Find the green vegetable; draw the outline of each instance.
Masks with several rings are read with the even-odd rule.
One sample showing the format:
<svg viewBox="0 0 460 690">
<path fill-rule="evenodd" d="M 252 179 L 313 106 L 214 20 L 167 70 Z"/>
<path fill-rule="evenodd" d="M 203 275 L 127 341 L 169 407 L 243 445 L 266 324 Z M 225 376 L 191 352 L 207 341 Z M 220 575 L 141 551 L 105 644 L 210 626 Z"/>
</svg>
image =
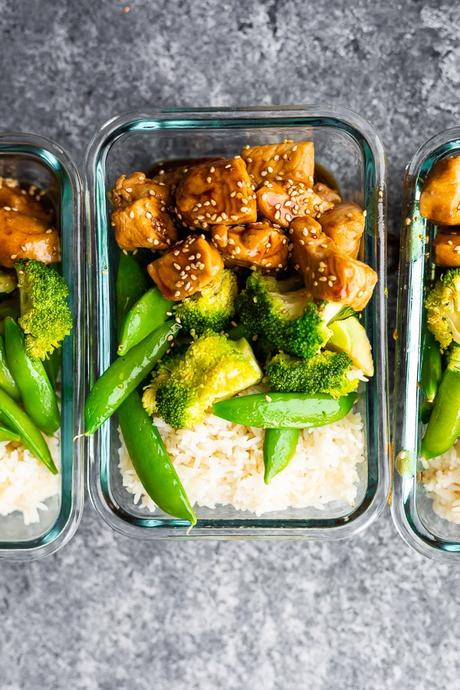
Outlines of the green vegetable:
<svg viewBox="0 0 460 690">
<path fill-rule="evenodd" d="M 145 293 L 142 296 L 130 309 L 123 320 L 123 323 L 120 334 L 120 343 L 118 349 L 118 354 L 123 355 L 140 342 L 166 320 L 168 311 L 172 308 L 173 303 L 165 298 L 157 287 L 153 287 Z"/>
<path fill-rule="evenodd" d="M 12 292 L 16 289 L 17 285 L 17 281 L 16 276 L 14 272 L 10 272 L 0 268 L 0 293 L 7 294 Z"/>
<path fill-rule="evenodd" d="M 300 392 L 315 395 L 319 393 L 330 395 L 336 399 L 357 389 L 360 381 L 360 372 L 355 368 L 351 359 L 347 354 L 328 351 L 323 351 L 306 360 L 297 359 L 282 353 L 277 355 L 269 361 L 266 370 L 270 386 L 273 390 L 285 392 Z"/>
<path fill-rule="evenodd" d="M 56 348 L 47 359 L 43 360 L 43 364 L 52 385 L 53 385 L 55 388 L 61 365 L 62 349 L 60 348 Z"/>
<path fill-rule="evenodd" d="M 183 327 L 189 331 L 194 331 L 197 336 L 208 330 L 219 332 L 225 329 L 229 324 L 235 312 L 235 301 L 238 289 L 236 276 L 232 270 L 224 269 L 206 286 L 199 292 L 176 304 L 175 313 L 180 320 Z"/>
<path fill-rule="evenodd" d="M 9 368 L 7 362 L 6 352 L 4 338 L 0 335 L 0 387 L 8 393 L 13 399 L 18 400 L 20 399 L 20 394 L 15 381 Z"/>
<path fill-rule="evenodd" d="M 344 417 L 351 409 L 356 399 L 356 395 L 352 393 L 339 399 L 335 399 L 326 395 L 318 395 L 313 397 L 303 393 L 290 393 L 270 392 L 270 394 L 253 394 L 234 398 L 215 403 L 212 408 L 215 415 L 234 423 L 262 428 L 305 428 L 321 426 L 334 422 Z"/>
<path fill-rule="evenodd" d="M 193 526 L 196 522 L 196 517 L 181 482 L 169 457 L 160 435 L 157 429 L 143 407 L 138 393 L 134 390 L 118 408 L 118 418 L 125 443 L 135 470 L 146 492 L 158 506 L 163 511 L 178 518 L 189 521 Z"/>
<path fill-rule="evenodd" d="M 85 406 L 85 423 L 87 436 L 94 433 L 118 408 L 128 396 L 143 380 L 155 364 L 168 350 L 174 337 L 179 332 L 180 327 L 177 323 L 169 321 L 159 327 L 142 341 L 131 349 L 124 357 L 118 358 L 102 375 L 94 384 L 87 398 Z"/>
<path fill-rule="evenodd" d="M 425 302 L 427 317 L 427 325 L 429 329 L 439 343 L 443 351 L 453 342 L 460 344 L 460 269 L 453 269 L 446 272 L 435 284 L 428 294 Z"/>
<path fill-rule="evenodd" d="M 19 390 L 25 410 L 39 429 L 48 435 L 52 435 L 60 426 L 60 418 L 56 395 L 41 361 L 33 358 L 27 353 L 22 330 L 14 320 L 9 317 L 5 321 L 5 341 L 7 360 L 10 369 Z"/>
<path fill-rule="evenodd" d="M 54 268 L 34 260 L 19 261 L 15 266 L 17 271 L 20 296 L 20 313 L 19 324 L 26 334 L 26 346 L 28 354 L 32 357 L 39 359 L 43 359 L 50 355 L 54 349 L 59 347 L 63 340 L 72 330 L 72 316 L 68 303 L 69 290 L 64 278 Z"/>
<path fill-rule="evenodd" d="M 121 339 L 121 333 L 125 316 L 130 309 L 141 297 L 148 289 L 150 282 L 145 272 L 137 262 L 135 258 L 130 254 L 121 253 L 120 255 L 116 281 L 116 313 L 118 336 L 118 343 Z"/>
<path fill-rule="evenodd" d="M 0 427 L 0 442 L 11 441 L 13 441 L 17 443 L 20 443 L 21 439 L 21 437 L 16 433 L 9 429 L 4 427 Z"/>
<path fill-rule="evenodd" d="M 431 333 L 425 327 L 422 340 L 422 363 L 420 383 L 420 387 L 423 398 L 421 402 L 421 418 L 424 423 L 428 422 L 432 409 L 433 404 L 442 376 L 442 357 L 439 347 Z"/>
<path fill-rule="evenodd" d="M 364 327 L 356 317 L 350 317 L 343 320 L 335 321 L 329 325 L 332 334 L 327 344 L 327 348 L 339 352 L 345 352 L 351 359 L 356 367 L 362 371 L 365 376 L 373 377 L 374 369 L 371 346 Z"/>
<path fill-rule="evenodd" d="M 160 371 L 161 381 L 156 380 L 158 374 L 154 374 L 152 384 L 145 389 L 142 403 L 149 414 L 158 414 L 174 428 L 191 428 L 205 419 L 208 410 L 213 402 L 233 395 L 259 382 L 262 377 L 262 372 L 247 341 L 243 339 L 232 341 L 221 335 L 207 332 L 193 342 L 185 353 L 172 361 L 169 366 L 169 375 L 165 375 L 165 370 Z"/>
<path fill-rule="evenodd" d="M 285 469 L 294 455 L 296 450 L 301 430 L 297 428 L 268 428 L 265 432 L 263 453 L 265 470 L 264 473 L 264 483 L 269 484 L 273 478 L 280 472 Z"/>
<path fill-rule="evenodd" d="M 1 416 L 7 420 L 9 425 L 21 438 L 22 442 L 27 449 L 36 457 L 54 474 L 59 473 L 52 458 L 47 444 L 40 432 L 27 415 L 11 397 L 0 388 L 0 408 Z"/>
<path fill-rule="evenodd" d="M 435 399 L 432 411 L 421 446 L 421 456 L 427 459 L 439 456 L 448 450 L 453 446 L 460 434 L 460 346 L 454 345 L 448 354 L 448 362 Z"/>
<path fill-rule="evenodd" d="M 331 332 L 327 324 L 342 310 L 343 304 L 323 302 L 318 304 L 312 303 L 305 288 L 291 290 L 292 280 L 280 281 L 253 271 L 246 282 L 246 287 L 237 299 L 237 309 L 241 322 L 247 329 L 251 336 L 262 336 L 279 349 L 302 358 L 308 358 L 317 353 L 329 340 Z"/>
</svg>

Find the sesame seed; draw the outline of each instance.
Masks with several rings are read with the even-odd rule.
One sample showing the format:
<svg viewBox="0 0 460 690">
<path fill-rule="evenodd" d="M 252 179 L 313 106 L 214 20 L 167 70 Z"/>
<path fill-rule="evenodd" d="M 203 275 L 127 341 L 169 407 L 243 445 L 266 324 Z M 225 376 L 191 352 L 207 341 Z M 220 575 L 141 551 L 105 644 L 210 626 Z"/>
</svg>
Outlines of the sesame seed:
<svg viewBox="0 0 460 690">
<path fill-rule="evenodd" d="M 147 219 L 151 219 L 153 217 L 151 212 L 147 211 L 145 214 L 145 216 Z"/>
<path fill-rule="evenodd" d="M 177 290 L 174 294 L 175 297 L 180 297 L 180 293 L 181 294 L 179 290 Z"/>
<path fill-rule="evenodd" d="M 245 206 L 242 206 L 240 210 L 241 210 L 242 213 L 247 213 L 251 210 L 247 207 Z"/>
<path fill-rule="evenodd" d="M 239 180 L 238 179 L 237 183 L 236 183 L 239 188 L 241 188 L 245 185 L 243 185 L 243 181 Z"/>
<path fill-rule="evenodd" d="M 215 168 L 216 167 L 212 166 L 210 168 L 210 173 L 214 173 L 215 172 Z"/>
<path fill-rule="evenodd" d="M 135 215 L 134 211 L 130 211 L 129 216 L 132 220 L 135 216 Z"/>
<path fill-rule="evenodd" d="M 180 264 L 174 262 L 173 265 L 174 268 L 178 271 L 182 270 L 181 269 L 181 268 Z"/>
<path fill-rule="evenodd" d="M 206 181 L 209 185 L 212 181 L 212 179 L 209 175 L 206 179 Z"/>
</svg>

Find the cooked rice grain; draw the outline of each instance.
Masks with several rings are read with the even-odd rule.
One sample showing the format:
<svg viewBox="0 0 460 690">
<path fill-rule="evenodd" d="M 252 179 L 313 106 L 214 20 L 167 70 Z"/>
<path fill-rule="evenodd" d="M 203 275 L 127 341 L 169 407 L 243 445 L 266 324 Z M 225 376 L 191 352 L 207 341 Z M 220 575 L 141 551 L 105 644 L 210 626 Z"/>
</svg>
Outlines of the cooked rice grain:
<svg viewBox="0 0 460 690">
<path fill-rule="evenodd" d="M 428 496 L 432 499 L 432 506 L 435 513 L 442 518 L 454 523 L 460 524 L 460 442 L 444 454 L 429 461 L 421 460 L 425 469 L 422 471 L 421 478 Z"/>
<path fill-rule="evenodd" d="M 213 509 L 218 505 L 232 505 L 236 510 L 250 511 L 259 516 L 268 512 L 285 510 L 290 507 L 297 508 L 312 507 L 322 509 L 330 502 L 337 501 L 353 506 L 356 499 L 358 483 L 358 464 L 364 461 L 364 439 L 362 419 L 360 413 L 352 412 L 343 419 L 330 425 L 302 432 L 296 453 L 289 466 L 273 479 L 267 487 L 263 480 L 263 430 L 236 425 L 214 416 L 209 416 L 205 422 L 190 430 L 173 430 L 160 419 L 155 420 L 171 458 L 192 503 Z M 155 503 L 145 494 L 123 443 L 119 453 L 123 485 L 134 497 L 134 502 L 151 511 L 155 511 Z"/>
</svg>

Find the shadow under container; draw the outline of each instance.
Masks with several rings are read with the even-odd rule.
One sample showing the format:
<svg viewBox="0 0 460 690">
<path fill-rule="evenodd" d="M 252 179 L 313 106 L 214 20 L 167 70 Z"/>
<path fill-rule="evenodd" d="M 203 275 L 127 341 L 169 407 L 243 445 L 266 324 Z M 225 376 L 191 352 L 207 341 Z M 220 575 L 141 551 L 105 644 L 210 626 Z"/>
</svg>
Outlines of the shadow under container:
<svg viewBox="0 0 460 690">
<path fill-rule="evenodd" d="M 404 211 L 400 240 L 400 255 L 394 408 L 393 428 L 395 469 L 392 514 L 396 527 L 407 544 L 429 558 L 460 562 L 460 524 L 454 524 L 441 518 L 433 511 L 432 500 L 427 496 L 420 478 L 422 467 L 419 457 L 419 453 L 424 427 L 420 419 L 422 396 L 420 388 L 422 327 L 426 287 L 432 283 L 435 267 L 431 259 L 431 247 L 437 231 L 437 226 L 420 215 L 419 202 L 424 182 L 433 165 L 445 156 L 460 155 L 460 127 L 444 131 L 423 144 L 417 152 L 406 170 Z"/>
<path fill-rule="evenodd" d="M 62 272 L 70 288 L 70 303 L 75 329 L 64 341 L 62 350 L 61 375 L 62 394 L 61 403 L 61 450 L 60 491 L 58 495 L 46 501 L 47 511 L 39 510 L 40 522 L 25 525 L 22 514 L 15 512 L 7 516 L 0 516 L 0 559 L 30 560 L 48 555 L 56 551 L 69 541 L 77 529 L 83 508 L 83 481 L 82 440 L 73 440 L 80 432 L 80 412 L 83 399 L 84 369 L 84 330 L 81 318 L 81 303 L 84 292 L 84 263 L 82 257 L 82 233 L 81 185 L 78 172 L 65 152 L 56 144 L 37 135 L 18 133 L 5 133 L 0 135 L 0 176 L 17 178 L 22 186 L 35 185 L 47 192 L 47 197 L 53 208 L 57 226 L 61 236 Z"/>
<path fill-rule="evenodd" d="M 372 345 L 376 371 L 359 400 L 359 409 L 363 416 L 365 432 L 366 462 L 362 464 L 356 505 L 332 504 L 325 510 L 296 509 L 274 512 L 261 517 L 226 506 L 218 506 L 214 509 L 197 507 L 198 523 L 189 531 L 188 523 L 159 512 L 149 513 L 133 504 L 133 497 L 124 489 L 118 465 L 119 436 L 116 417 L 106 423 L 87 443 L 89 492 L 96 509 L 114 529 L 126 535 L 139 538 L 273 538 L 334 539 L 349 537 L 364 529 L 384 508 L 389 487 L 387 421 L 387 368 L 385 194 L 385 170 L 382 145 L 370 125 L 351 111 L 314 107 L 237 110 L 175 110 L 125 115 L 110 121 L 97 133 L 88 150 L 86 174 L 89 194 L 88 251 L 90 314 L 90 380 L 94 382 L 109 365 L 116 352 L 114 319 L 115 277 L 119 253 L 110 226 L 110 206 L 106 195 L 119 175 L 137 170 L 148 171 L 155 163 L 163 160 L 213 156 L 234 156 L 245 146 L 279 142 L 285 139 L 314 140 L 317 160 L 339 181 L 344 198 L 359 202 L 367 211 L 362 257 L 378 272 L 379 282 L 364 316 L 365 325 Z"/>
</svg>

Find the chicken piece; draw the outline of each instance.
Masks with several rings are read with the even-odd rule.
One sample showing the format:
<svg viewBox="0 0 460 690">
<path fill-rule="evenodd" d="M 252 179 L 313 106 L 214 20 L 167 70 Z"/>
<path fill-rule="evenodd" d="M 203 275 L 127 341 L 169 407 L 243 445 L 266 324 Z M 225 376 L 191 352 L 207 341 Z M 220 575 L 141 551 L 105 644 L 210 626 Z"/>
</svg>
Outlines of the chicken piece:
<svg viewBox="0 0 460 690">
<path fill-rule="evenodd" d="M 316 217 L 333 207 L 333 204 L 317 195 L 312 188 L 307 187 L 301 183 L 298 183 L 285 187 L 277 183 L 268 182 L 257 190 L 256 195 L 259 214 L 280 226 L 287 228 L 291 220 L 295 217 L 309 215 Z"/>
<path fill-rule="evenodd" d="M 288 243 L 286 235 L 269 222 L 265 221 L 236 226 L 217 225 L 212 227 L 212 234 L 213 242 L 222 254 L 226 266 L 235 266 L 259 267 L 273 271 L 277 271 L 286 267 L 288 259 Z"/>
<path fill-rule="evenodd" d="M 347 255 L 353 258 L 357 258 L 359 251 L 362 236 L 364 232 L 365 224 L 365 216 L 363 211 L 357 204 L 349 202 L 344 202 L 337 205 L 322 215 L 319 220 L 323 231 L 328 237 L 334 241 L 338 249 Z"/>
<path fill-rule="evenodd" d="M 272 181 L 290 184 L 294 182 L 302 182 L 308 187 L 313 187 L 314 171 L 314 145 L 312 141 L 300 142 L 287 141 L 283 143 L 243 148 L 241 155 L 246 162 L 249 175 L 257 188 L 266 181 Z"/>
<path fill-rule="evenodd" d="M 116 209 L 112 214 L 112 225 L 115 229 L 115 235 L 116 241 L 120 248 L 127 251 L 132 251 L 140 247 L 156 250 L 167 249 L 177 238 L 177 230 L 163 202 L 155 197 L 140 198 L 124 208 Z"/>
<path fill-rule="evenodd" d="M 313 185 L 313 190 L 323 201 L 331 204 L 334 206 L 342 201 L 342 200 L 337 190 L 333 189 L 322 182 L 319 182 Z"/>
<path fill-rule="evenodd" d="M 150 179 L 142 172 L 133 172 L 127 177 L 123 174 L 116 180 L 115 185 L 111 193 L 111 198 L 113 205 L 116 209 L 124 208 L 139 199 L 151 197 L 155 198 L 167 205 L 170 201 L 170 191 L 168 186 L 164 184 L 160 184 Z"/>
<path fill-rule="evenodd" d="M 149 274 L 166 299 L 179 301 L 203 289 L 224 267 L 223 260 L 216 248 L 206 241 L 205 237 L 198 235 L 190 235 L 147 266 Z"/>
<path fill-rule="evenodd" d="M 312 295 L 314 299 L 341 302 L 358 311 L 364 309 L 371 297 L 377 280 L 377 274 L 373 269 L 364 263 L 348 256 L 339 250 L 333 241 L 322 232 L 321 225 L 312 218 L 308 217 L 294 219 L 291 224 L 289 232 L 293 245 L 293 257 L 296 269 L 302 272 L 306 288 Z"/>
<path fill-rule="evenodd" d="M 51 214 L 36 198 L 36 194 L 34 193 L 35 187 L 31 187 L 31 193 L 25 189 L 21 189 L 19 185 L 11 186 L 11 184 L 5 184 L 4 178 L 0 178 L 0 207 L 7 211 L 15 211 L 45 221 L 48 225 L 51 218 Z"/>
<path fill-rule="evenodd" d="M 60 261 L 60 244 L 58 232 L 50 227 L 46 221 L 21 213 L 0 208 L 0 264 L 5 267 L 12 267 L 16 260 L 27 258 L 39 260 L 44 263 L 54 263 Z"/>
<path fill-rule="evenodd" d="M 235 225 L 234 224 L 255 222 L 257 218 L 257 211 L 255 197 L 244 161 L 239 156 L 232 159 L 216 161 L 210 164 L 202 164 L 191 168 L 179 183 L 176 192 L 176 204 L 178 217 L 187 225 L 197 228 L 206 229 L 211 225 L 216 224 Z"/>
<path fill-rule="evenodd" d="M 150 172 L 151 178 L 156 182 L 163 185 L 167 185 L 170 189 L 173 195 L 178 183 L 182 178 L 191 168 L 204 163 L 210 163 L 224 159 L 221 157 L 201 157 L 192 159 L 181 159 L 161 161 L 153 166 Z"/>
<path fill-rule="evenodd" d="M 420 199 L 420 211 L 421 215 L 436 223 L 443 225 L 460 225 L 460 156 L 440 159 L 432 168 L 425 181 Z"/>
<path fill-rule="evenodd" d="M 433 244 L 434 261 L 436 265 L 446 267 L 460 267 L 460 234 L 442 231 L 437 234 Z"/>
</svg>

